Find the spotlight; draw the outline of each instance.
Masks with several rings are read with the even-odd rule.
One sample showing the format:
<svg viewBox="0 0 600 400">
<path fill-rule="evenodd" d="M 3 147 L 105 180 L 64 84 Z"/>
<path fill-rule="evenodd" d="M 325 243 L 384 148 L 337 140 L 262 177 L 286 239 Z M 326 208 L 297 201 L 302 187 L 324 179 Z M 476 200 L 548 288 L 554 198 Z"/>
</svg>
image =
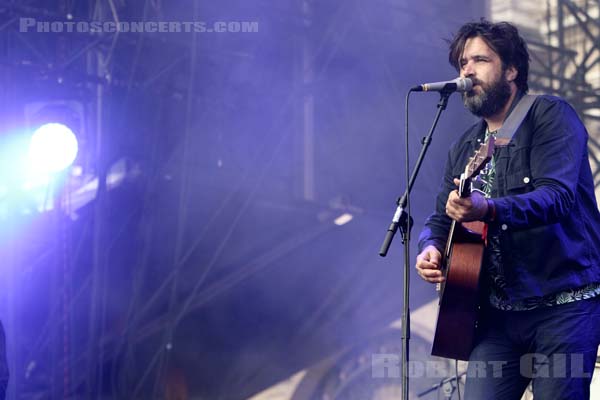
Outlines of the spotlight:
<svg viewBox="0 0 600 400">
<path fill-rule="evenodd" d="M 0 135 L 0 221 L 4 216 L 28 214 L 53 210 L 65 196 L 70 196 L 73 191 L 83 183 L 83 156 L 87 156 L 83 105 L 77 101 L 61 101 L 57 100 L 28 103 L 24 105 L 25 124 L 22 128 Z"/>
<path fill-rule="evenodd" d="M 334 221 L 334 224 L 340 226 L 344 225 L 351 221 L 354 217 L 352 214 L 345 212 L 337 217 Z"/>
<path fill-rule="evenodd" d="M 76 136 L 68 126 L 58 123 L 47 123 L 36 129 L 31 138 L 28 155 L 28 160 L 31 170 L 36 173 L 42 173 L 53 174 L 63 171 L 73 163 L 77 156 L 78 148 L 78 142 Z"/>
<path fill-rule="evenodd" d="M 25 121 L 28 128 L 34 132 L 30 148 L 30 166 L 38 172 L 45 171 L 49 173 L 55 173 L 63 170 L 74 162 L 81 167 L 85 169 L 89 150 L 86 145 L 88 141 L 86 136 L 85 111 L 83 104 L 75 100 L 53 100 L 32 102 L 25 105 Z M 81 155 L 77 156 L 78 151 Z"/>
</svg>

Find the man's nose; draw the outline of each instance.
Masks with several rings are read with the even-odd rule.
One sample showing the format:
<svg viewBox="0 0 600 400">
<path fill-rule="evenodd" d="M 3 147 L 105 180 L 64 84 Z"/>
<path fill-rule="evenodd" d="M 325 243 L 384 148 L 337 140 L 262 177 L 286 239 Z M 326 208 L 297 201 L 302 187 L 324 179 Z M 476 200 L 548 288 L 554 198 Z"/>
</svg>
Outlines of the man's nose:
<svg viewBox="0 0 600 400">
<path fill-rule="evenodd" d="M 461 75 L 464 77 L 469 77 L 473 75 L 474 74 L 473 67 L 471 62 L 468 62 L 462 66 L 461 69 Z"/>
</svg>

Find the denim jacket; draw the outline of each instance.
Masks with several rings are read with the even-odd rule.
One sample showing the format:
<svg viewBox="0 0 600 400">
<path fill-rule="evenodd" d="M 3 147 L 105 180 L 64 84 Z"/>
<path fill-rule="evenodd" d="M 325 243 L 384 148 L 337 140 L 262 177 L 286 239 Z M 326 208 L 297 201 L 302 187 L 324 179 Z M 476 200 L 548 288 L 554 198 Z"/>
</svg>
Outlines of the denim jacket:
<svg viewBox="0 0 600 400">
<path fill-rule="evenodd" d="M 586 129 L 571 106 L 559 97 L 539 96 L 509 144 L 495 149 L 496 177 L 491 196 L 496 208 L 496 216 L 489 229 L 499 232 L 507 295 L 514 301 L 551 294 L 600 282 L 600 216 L 595 197 L 593 180 L 588 158 Z M 436 200 L 436 210 L 427 220 L 419 239 L 419 251 L 431 243 L 443 252 L 451 220 L 445 213 L 445 206 L 449 193 L 456 188 L 452 179 L 460 176 L 468 160 L 483 139 L 486 125 L 482 119 L 470 128 L 450 148 L 445 167 L 443 181 Z"/>
</svg>

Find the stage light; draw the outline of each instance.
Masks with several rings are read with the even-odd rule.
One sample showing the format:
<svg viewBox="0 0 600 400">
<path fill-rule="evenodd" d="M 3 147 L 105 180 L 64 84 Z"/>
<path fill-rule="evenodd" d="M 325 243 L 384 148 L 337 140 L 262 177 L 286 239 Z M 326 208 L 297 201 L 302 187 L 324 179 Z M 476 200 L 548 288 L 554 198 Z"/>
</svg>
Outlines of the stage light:
<svg viewBox="0 0 600 400">
<path fill-rule="evenodd" d="M 57 100 L 27 103 L 24 107 L 24 124 L 0 134 L 0 220 L 13 216 L 46 212 L 65 204 L 71 205 L 68 199 L 73 192 L 88 180 L 89 173 L 85 171 L 88 152 L 86 147 L 85 114 L 83 105 L 77 101 Z"/>
<path fill-rule="evenodd" d="M 68 126 L 58 123 L 48 123 L 39 127 L 33 134 L 29 145 L 28 160 L 31 171 L 37 174 L 54 174 L 63 171 L 73 163 L 77 156 L 78 148 L 78 142 L 76 136 Z"/>
<path fill-rule="evenodd" d="M 354 217 L 352 214 L 345 212 L 337 217 L 334 221 L 334 224 L 340 226 L 344 225 L 351 221 Z"/>
</svg>

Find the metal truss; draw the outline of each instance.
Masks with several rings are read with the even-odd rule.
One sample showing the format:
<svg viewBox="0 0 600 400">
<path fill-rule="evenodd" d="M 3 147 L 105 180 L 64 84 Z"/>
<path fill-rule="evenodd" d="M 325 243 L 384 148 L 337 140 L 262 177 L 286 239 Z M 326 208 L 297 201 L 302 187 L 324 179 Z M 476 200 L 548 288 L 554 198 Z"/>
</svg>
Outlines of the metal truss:
<svg viewBox="0 0 600 400">
<path fill-rule="evenodd" d="M 553 93 L 563 97 L 571 103 L 585 122 L 590 134 L 589 141 L 590 159 L 594 176 L 596 191 L 600 194 L 600 42 L 598 38 L 600 34 L 600 3 L 593 1 L 554 0 L 547 2 L 546 19 L 546 40 L 542 42 L 529 41 L 530 53 L 532 60 L 530 74 L 530 86 L 532 90 L 547 93 Z"/>
<path fill-rule="evenodd" d="M 84 238 L 74 237 L 68 223 L 57 218 L 48 234 L 59 236 L 60 244 L 40 239 L 38 245 L 44 249 L 19 248 L 33 256 L 18 258 L 29 265 L 47 264 L 57 268 L 51 281 L 49 312 L 47 319 L 36 339 L 28 342 L 18 329 L 25 329 L 14 312 L 9 312 L 9 325 L 17 338 L 14 343 L 16 351 L 9 361 L 11 372 L 10 385 L 14 398 L 25 399 L 82 398 L 102 398 L 102 384 L 106 380 L 104 369 L 111 353 L 105 349 L 110 342 L 106 324 L 106 305 L 110 298 L 110 282 L 107 276 L 108 259 L 104 253 L 110 245 L 105 233 L 107 161 L 103 151 L 106 90 L 112 88 L 146 88 L 151 92 L 157 75 L 148 75 L 137 81 L 136 68 L 142 61 L 141 45 L 149 38 L 133 35 L 73 33 L 68 35 L 25 33 L 20 31 L 19 21 L 22 17 L 46 21 L 120 21 L 124 0 L 88 0 L 84 1 L 60 0 L 48 8 L 47 2 L 31 1 L 0 1 L 0 63 L 6 103 L 26 97 L 44 101 L 44 96 L 75 97 L 85 103 L 90 130 L 88 139 L 93 145 L 95 174 L 99 177 L 99 186 L 93 221 L 87 222 L 84 231 L 92 231 L 92 268 L 76 289 L 72 276 L 76 271 Z M 74 314 L 81 312 L 81 304 L 87 304 L 87 329 L 86 346 L 75 349 L 72 342 Z M 137 0 L 145 18 L 156 18 L 162 11 L 162 0 Z M 131 65 L 123 66 L 115 53 L 124 48 L 133 56 Z M 158 70 L 158 76 L 180 60 L 168 60 L 165 66 Z M 22 284 L 15 274 L 13 283 Z M 131 72 L 127 74 L 121 72 L 129 68 Z M 82 302 L 89 295 L 89 302 Z"/>
<path fill-rule="evenodd" d="M 201 306 L 206 300 L 244 280 L 247 276 L 264 267 L 267 261 L 303 242 L 297 238 L 250 263 L 253 267 L 205 287 L 204 283 L 225 248 L 226 237 L 210 263 L 200 270 L 190 291 L 181 288 L 187 279 L 181 276 L 186 264 L 208 230 L 198 233 L 190 245 L 184 245 L 188 212 L 190 163 L 193 158 L 189 144 L 193 131 L 194 106 L 202 95 L 197 93 L 198 66 L 210 60 L 215 54 L 199 54 L 195 34 L 190 41 L 134 35 L 75 33 L 67 37 L 60 35 L 26 35 L 19 31 L 19 19 L 27 17 L 50 21 L 119 21 L 129 17 L 119 13 L 126 6 L 141 11 L 143 20 L 163 19 L 162 0 L 89 0 L 82 2 L 61 0 L 50 9 L 41 6 L 38 0 L 17 2 L 0 1 L 0 29 L 3 33 L 5 54 L 0 54 L 0 63 L 10 74 L 24 77 L 16 91 L 25 91 L 27 86 L 42 82 L 41 94 L 48 87 L 61 93 L 77 92 L 84 88 L 91 120 L 99 185 L 92 218 L 83 229 L 91 236 L 91 267 L 77 283 L 70 279 L 82 257 L 83 238 L 72 237 L 69 251 L 53 245 L 35 264 L 51 258 L 61 260 L 62 274 L 51 282 L 55 291 L 47 320 L 35 341 L 19 343 L 19 347 L 27 348 L 26 354 L 11 362 L 11 386 L 16 399 L 51 398 L 145 398 L 150 390 L 160 399 L 169 362 L 169 349 L 174 330 L 185 312 Z M 127 324 L 117 333 L 107 320 L 107 306 L 111 301 L 110 257 L 106 254 L 118 239 L 106 237 L 108 232 L 107 164 L 104 153 L 107 92 L 113 89 L 140 90 L 151 95 L 164 94 L 164 77 L 183 64 L 186 72 L 183 92 L 176 94 L 184 99 L 183 155 L 174 155 L 166 162 L 174 165 L 181 178 L 177 189 L 180 202 L 174 213 L 177 227 L 173 256 L 162 285 L 149 295 L 143 286 L 151 270 L 149 256 L 152 250 L 148 233 L 165 221 L 141 217 L 139 223 L 141 251 L 133 268 L 132 292 L 122 308 L 126 310 Z M 148 47 L 177 47 L 184 56 L 162 60 L 162 65 L 149 72 L 139 73 L 146 61 L 144 51 Z M 160 341 L 151 351 L 149 365 L 138 365 L 139 343 L 151 335 L 160 336 Z M 85 310 L 85 343 L 74 352 L 74 315 L 82 313 L 82 306 Z M 288 102 L 282 105 L 282 113 L 291 107 L 298 93 L 290 93 Z M 245 207 L 250 203 L 248 199 L 233 221 L 231 229 L 238 223 Z M 71 229 L 62 224 L 56 227 L 67 236 Z M 200 1 L 195 0 L 193 17 L 197 17 Z M 139 213 L 150 204 L 143 204 L 131 214 Z M 117 54 L 127 53 L 127 65 Z M 148 187 L 145 194 L 149 197 L 154 188 Z M 133 365 L 134 372 L 124 370 Z"/>
</svg>

